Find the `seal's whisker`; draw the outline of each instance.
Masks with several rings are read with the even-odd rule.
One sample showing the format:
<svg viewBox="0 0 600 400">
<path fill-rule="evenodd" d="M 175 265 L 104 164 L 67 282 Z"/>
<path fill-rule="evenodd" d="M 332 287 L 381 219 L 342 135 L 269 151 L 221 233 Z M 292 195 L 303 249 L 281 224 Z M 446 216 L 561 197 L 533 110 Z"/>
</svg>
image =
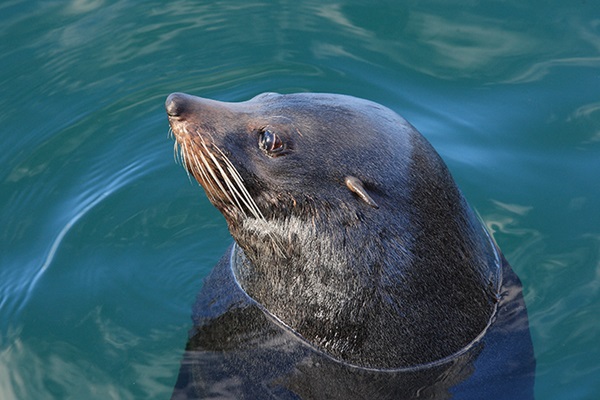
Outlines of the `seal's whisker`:
<svg viewBox="0 0 600 400">
<path fill-rule="evenodd" d="M 235 182 L 239 191 L 239 193 L 236 189 L 236 193 L 240 198 L 253 215 L 255 218 L 265 220 L 265 219 L 262 213 L 254 200 L 250 195 L 245 185 L 241 176 L 235 167 L 221 149 L 215 146 L 220 153 L 222 157 L 224 162 L 227 164 L 227 168 L 231 176 Z"/>
<path fill-rule="evenodd" d="M 246 188 L 240 180 L 239 176 L 235 173 L 238 172 L 230 166 L 228 166 L 228 170 L 230 173 L 236 185 L 236 192 L 239 197 L 244 204 L 256 219 L 266 220 L 258 207 L 255 202 L 249 194 Z"/>
<path fill-rule="evenodd" d="M 179 146 L 177 141 L 175 140 L 173 144 L 173 155 L 176 163 L 178 163 L 179 159 L 178 160 L 179 153 L 178 148 L 179 150 Z"/>
<path fill-rule="evenodd" d="M 213 168 L 208 160 L 204 155 L 206 153 L 212 156 L 211 152 L 208 148 L 206 142 L 203 137 L 198 131 L 198 137 L 201 141 L 201 145 L 204 150 L 200 149 L 199 154 L 202 160 L 202 163 L 204 166 L 205 171 L 210 171 L 211 176 L 209 180 L 213 180 L 218 181 L 218 179 L 214 173 Z M 217 192 L 216 188 L 211 184 L 212 189 Z M 214 161 L 214 156 L 212 161 L 217 164 L 219 163 Z M 221 188 L 222 189 L 222 185 L 219 185 Z"/>
<path fill-rule="evenodd" d="M 175 143 L 174 149 L 175 159 L 183 164 L 190 179 L 190 173 L 203 186 L 210 200 L 214 202 L 218 197 L 218 193 L 246 218 L 248 212 L 256 219 L 266 223 L 266 219 L 250 194 L 239 172 L 221 149 L 213 143 L 208 144 L 204 137 L 197 131 L 200 142 L 183 140 Z M 267 233 L 275 252 L 286 258 L 283 246 L 272 232 Z"/>
<path fill-rule="evenodd" d="M 242 202 L 246 207 L 247 209 L 251 211 L 254 216 L 254 211 L 247 202 L 246 200 L 240 192 L 237 186 L 235 179 L 230 179 L 233 177 L 231 174 L 227 174 L 220 166 L 219 168 L 224 178 L 227 185 L 233 196 L 236 201 L 236 204 L 242 214 L 245 216 L 247 215 L 242 206 Z M 228 167 L 229 172 L 231 172 L 229 169 Z"/>
<path fill-rule="evenodd" d="M 210 165 L 208 161 L 202 152 L 200 152 L 200 156 L 202 161 L 207 168 L 208 172 L 212 177 L 213 182 L 216 183 L 220 190 L 225 196 L 229 201 L 230 203 L 234 203 L 234 202 L 229 193 L 223 186 L 223 185 L 216 174 L 214 170 Z M 203 145 L 209 156 L 212 157 L 214 162 L 219 166 L 218 162 L 214 158 L 212 154 L 207 148 L 203 142 Z"/>
<path fill-rule="evenodd" d="M 221 175 L 223 180 L 227 186 L 231 194 L 236 206 L 241 213 L 245 216 L 247 216 L 239 200 L 243 200 L 235 186 L 231 180 L 228 174 L 224 171 L 222 167 L 216 158 L 212 153 L 208 153 L 211 158 L 218 169 Z"/>
<path fill-rule="evenodd" d="M 201 180 L 207 184 L 208 188 L 207 192 L 212 200 L 216 199 L 213 193 L 217 193 L 217 190 L 213 184 L 213 179 L 209 175 L 207 171 L 210 167 L 205 164 L 205 163 L 200 161 L 196 155 L 196 153 L 192 153 L 193 158 L 196 166 L 197 172 L 199 173 Z M 203 153 L 200 152 L 201 158 Z"/>
<path fill-rule="evenodd" d="M 259 219 L 265 220 L 264 216 L 254 200 L 250 195 L 246 187 L 243 182 L 243 180 L 239 173 L 231 163 L 228 159 L 228 169 L 230 172 L 241 193 L 241 195 L 245 201 L 246 204 L 256 218 Z"/>
<path fill-rule="evenodd" d="M 254 201 L 250 196 L 242 182 L 240 181 L 238 175 L 234 172 L 238 172 L 229 166 L 228 165 L 228 169 L 237 187 L 235 190 L 237 194 L 245 205 L 250 211 L 255 218 L 264 220 L 265 219 Z"/>
<path fill-rule="evenodd" d="M 203 179 L 201 180 L 206 180 L 206 176 L 204 171 L 205 169 L 201 162 L 199 160 L 194 152 L 190 152 L 191 156 L 189 155 L 186 157 L 190 158 L 190 161 L 193 161 L 193 164 L 191 165 L 192 173 L 195 177 L 197 173 L 201 176 L 198 177 Z"/>
<path fill-rule="evenodd" d="M 173 155 L 176 163 L 179 163 L 180 161 L 179 147 L 177 142 L 175 140 L 173 148 Z"/>
<path fill-rule="evenodd" d="M 183 165 L 189 180 L 191 181 L 190 171 L 189 170 L 187 161 L 188 155 L 188 151 L 187 147 L 184 142 L 178 150 L 179 150 L 179 155 L 182 165 Z"/>
<path fill-rule="evenodd" d="M 240 195 L 235 186 L 229 177 L 225 175 L 224 178 L 226 184 L 232 194 L 235 201 L 235 205 L 240 212 L 245 218 L 247 216 L 245 211 L 240 202 L 241 199 L 243 203 L 243 199 Z"/>
<path fill-rule="evenodd" d="M 218 146 L 214 145 L 221 155 L 223 160 L 227 166 L 227 169 L 238 187 L 241 194 L 236 190 L 235 192 L 245 204 L 255 218 L 266 223 L 266 219 L 256 203 L 249 193 L 243 182 L 243 179 L 233 164 L 220 148 Z M 282 245 L 273 234 L 272 232 L 268 232 L 267 234 L 271 240 L 274 250 L 279 253 L 280 256 L 287 257 Z"/>
<path fill-rule="evenodd" d="M 190 152 L 192 157 L 193 162 L 194 160 L 195 171 L 199 174 L 202 181 L 207 181 L 210 185 L 210 180 L 209 180 L 207 175 L 206 174 L 204 165 L 203 165 L 194 152 Z"/>
<path fill-rule="evenodd" d="M 216 166 L 220 174 L 228 189 L 229 189 L 229 193 L 225 193 L 229 199 L 234 199 L 231 201 L 232 205 L 236 206 L 240 213 L 245 217 L 247 216 L 245 211 L 240 202 L 240 200 L 245 203 L 243 199 L 236 188 L 229 175 L 226 173 L 221 165 L 214 155 L 209 151 L 208 154 L 211 159 Z"/>
<path fill-rule="evenodd" d="M 182 154 L 185 156 L 184 160 L 188 177 L 190 177 L 190 172 L 195 179 L 194 171 L 203 169 L 196 158 L 195 160 L 195 155 L 193 149 L 189 149 L 194 145 L 189 143 L 188 143 L 184 145 Z"/>
<path fill-rule="evenodd" d="M 196 164 L 197 162 L 198 168 L 198 172 L 200 175 L 201 180 L 207 184 L 209 189 L 210 195 L 211 198 L 214 199 L 214 195 L 212 193 L 216 191 L 216 189 L 213 184 L 211 178 L 207 172 L 206 168 L 194 155 L 195 159 Z"/>
</svg>

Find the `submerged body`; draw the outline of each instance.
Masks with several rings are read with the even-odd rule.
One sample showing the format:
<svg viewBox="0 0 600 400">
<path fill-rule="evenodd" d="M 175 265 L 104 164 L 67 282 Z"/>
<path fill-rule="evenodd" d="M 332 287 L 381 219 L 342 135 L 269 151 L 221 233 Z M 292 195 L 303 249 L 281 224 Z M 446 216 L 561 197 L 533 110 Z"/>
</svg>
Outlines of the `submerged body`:
<svg viewBox="0 0 600 400">
<path fill-rule="evenodd" d="M 224 214 L 235 243 L 205 283 L 194 310 L 194 327 L 174 397 L 291 398 L 410 398 L 429 393 L 432 398 L 461 397 L 516 398 L 532 397 L 534 361 L 526 313 L 518 279 L 462 196 L 442 160 L 424 138 L 401 117 L 378 104 L 346 96 L 319 94 L 264 94 L 244 103 L 223 103 L 175 93 L 167 99 L 166 109 L 185 167 L 204 188 L 211 202 Z"/>
</svg>

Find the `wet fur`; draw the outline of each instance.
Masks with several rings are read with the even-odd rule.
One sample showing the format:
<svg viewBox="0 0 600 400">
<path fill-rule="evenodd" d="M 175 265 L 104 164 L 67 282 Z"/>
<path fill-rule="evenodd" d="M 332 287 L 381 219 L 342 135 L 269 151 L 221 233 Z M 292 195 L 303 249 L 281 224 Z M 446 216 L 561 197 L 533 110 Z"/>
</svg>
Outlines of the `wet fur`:
<svg viewBox="0 0 600 400">
<path fill-rule="evenodd" d="M 485 331 L 493 316 L 498 298 L 500 262 L 494 245 L 463 198 L 442 161 L 429 144 L 410 124 L 389 110 L 377 104 L 344 96 L 311 94 L 286 95 L 266 94 L 244 103 L 221 103 L 180 94 L 171 122 L 186 168 L 203 186 L 214 205 L 224 214 L 236 243 L 242 248 L 247 261 L 232 265 L 237 280 L 247 294 L 311 344 L 335 358 L 354 365 L 377 368 L 400 368 L 434 362 L 460 351 Z M 266 128 L 276 131 L 288 146 L 287 155 L 269 158 L 257 148 L 257 132 Z M 346 176 L 356 177 L 378 207 L 373 207 L 344 184 Z"/>
</svg>

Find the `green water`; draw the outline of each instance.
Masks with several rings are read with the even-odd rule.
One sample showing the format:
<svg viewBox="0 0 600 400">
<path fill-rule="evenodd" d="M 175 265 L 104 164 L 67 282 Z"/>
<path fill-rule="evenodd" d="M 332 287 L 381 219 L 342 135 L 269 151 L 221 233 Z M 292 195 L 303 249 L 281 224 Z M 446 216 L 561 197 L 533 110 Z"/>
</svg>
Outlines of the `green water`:
<svg viewBox="0 0 600 400">
<path fill-rule="evenodd" d="M 536 393 L 537 399 L 594 399 L 600 397 L 600 17 L 596 2 L 450 1 L 321 2 L 266 1 L 12 1 L 0 4 L 0 126 L 3 132 L 0 159 L 0 399 L 167 399 L 175 382 L 190 323 L 191 305 L 204 277 L 231 242 L 224 221 L 174 159 L 163 103 L 169 92 L 180 91 L 227 101 L 245 100 L 264 91 L 314 91 L 350 94 L 383 103 L 408 119 L 430 140 L 447 163 L 466 196 L 482 217 L 523 283 L 537 360 Z"/>
</svg>

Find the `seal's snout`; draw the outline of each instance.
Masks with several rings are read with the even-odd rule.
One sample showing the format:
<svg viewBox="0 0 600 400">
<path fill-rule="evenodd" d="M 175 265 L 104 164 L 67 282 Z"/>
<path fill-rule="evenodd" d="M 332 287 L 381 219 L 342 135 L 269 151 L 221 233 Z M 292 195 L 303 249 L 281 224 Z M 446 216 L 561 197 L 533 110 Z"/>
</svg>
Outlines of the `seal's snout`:
<svg viewBox="0 0 600 400">
<path fill-rule="evenodd" d="M 186 108 L 186 104 L 188 104 L 187 98 L 188 96 L 182 93 L 172 93 L 167 97 L 165 104 L 166 111 L 169 117 L 179 117 L 184 113 Z"/>
</svg>

